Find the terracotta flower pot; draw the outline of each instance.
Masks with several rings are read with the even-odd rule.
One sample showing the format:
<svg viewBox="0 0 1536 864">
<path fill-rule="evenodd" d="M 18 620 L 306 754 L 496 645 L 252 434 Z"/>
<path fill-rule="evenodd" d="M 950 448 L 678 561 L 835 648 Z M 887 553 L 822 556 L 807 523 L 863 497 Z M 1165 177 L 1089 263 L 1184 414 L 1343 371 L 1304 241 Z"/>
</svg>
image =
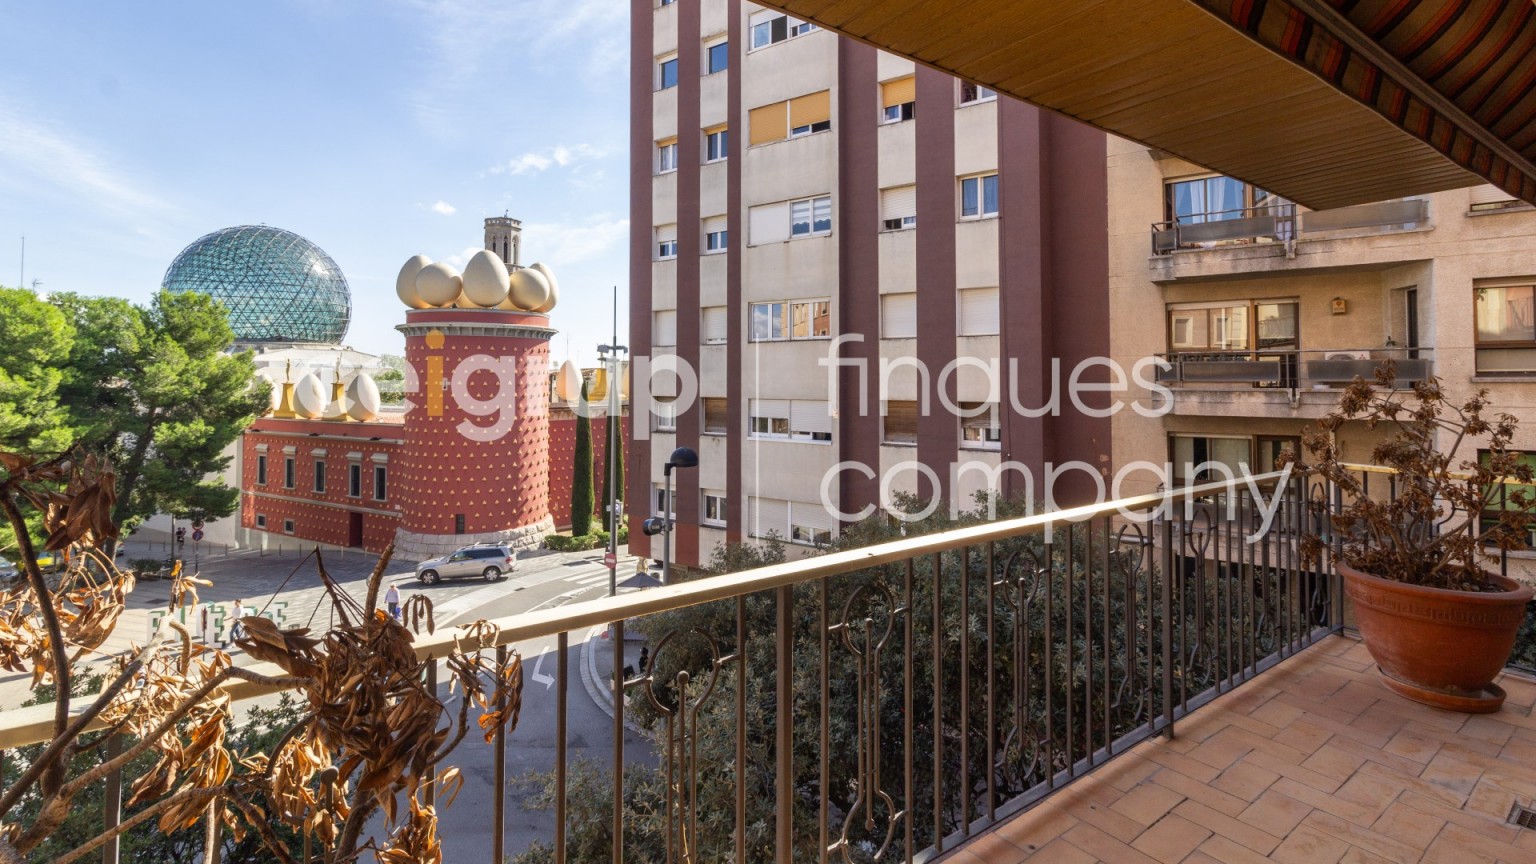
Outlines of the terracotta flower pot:
<svg viewBox="0 0 1536 864">
<path fill-rule="evenodd" d="M 1339 567 L 1364 643 L 1381 668 L 1386 685 L 1405 697 L 1440 708 L 1471 713 L 1497 712 L 1504 700 L 1504 692 L 1492 682 L 1506 664 L 1534 589 L 1507 578 L 1489 574 L 1489 580 L 1504 590 L 1496 592 L 1468 592 L 1417 586 L 1380 578 L 1339 563 Z"/>
</svg>

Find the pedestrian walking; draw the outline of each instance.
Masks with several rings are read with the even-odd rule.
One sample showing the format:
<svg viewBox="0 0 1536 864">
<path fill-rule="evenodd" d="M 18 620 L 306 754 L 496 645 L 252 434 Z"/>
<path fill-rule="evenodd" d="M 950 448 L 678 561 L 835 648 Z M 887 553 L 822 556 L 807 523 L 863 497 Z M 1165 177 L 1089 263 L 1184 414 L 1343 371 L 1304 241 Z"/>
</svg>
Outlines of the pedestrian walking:
<svg viewBox="0 0 1536 864">
<path fill-rule="evenodd" d="M 385 598 L 389 615 L 392 619 L 399 620 L 400 595 L 396 584 L 391 583 L 387 590 Z"/>
<path fill-rule="evenodd" d="M 236 599 L 231 610 L 231 623 L 228 634 L 228 639 L 226 643 L 234 642 L 244 637 L 244 631 L 240 621 L 247 613 L 240 599 Z"/>
</svg>

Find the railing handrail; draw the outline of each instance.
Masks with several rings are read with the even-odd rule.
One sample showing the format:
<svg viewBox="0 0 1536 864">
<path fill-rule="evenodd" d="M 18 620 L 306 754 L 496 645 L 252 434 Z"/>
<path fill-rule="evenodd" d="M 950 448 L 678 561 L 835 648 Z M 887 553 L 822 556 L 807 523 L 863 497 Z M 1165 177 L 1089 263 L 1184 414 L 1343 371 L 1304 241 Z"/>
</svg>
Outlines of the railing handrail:
<svg viewBox="0 0 1536 864">
<path fill-rule="evenodd" d="M 442 659 L 457 650 L 488 649 L 610 623 L 781 588 L 890 563 L 1042 531 L 1103 516 L 1147 510 L 1286 477 L 1286 471 L 1275 471 L 1226 481 L 1211 482 L 1105 502 L 981 524 L 727 574 L 547 609 L 519 613 L 488 621 L 496 629 L 493 638 L 473 639 L 465 626 L 456 626 L 416 636 L 415 651 L 420 659 Z M 50 741 L 54 722 L 53 702 L 4 711 L 0 718 L 0 750 Z M 235 679 L 220 688 L 233 702 L 290 689 Z M 243 667 L 261 675 L 276 676 L 287 674 L 273 663 Z M 74 711 L 81 712 L 90 704 L 90 697 L 75 699 Z M 90 728 L 103 728 L 100 720 Z"/>
</svg>

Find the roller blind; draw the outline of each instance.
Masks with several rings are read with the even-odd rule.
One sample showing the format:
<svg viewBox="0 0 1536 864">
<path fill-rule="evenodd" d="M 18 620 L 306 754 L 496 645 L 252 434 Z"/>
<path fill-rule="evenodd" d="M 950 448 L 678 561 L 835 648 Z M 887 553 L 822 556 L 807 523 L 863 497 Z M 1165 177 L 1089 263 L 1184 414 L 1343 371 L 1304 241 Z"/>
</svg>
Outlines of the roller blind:
<svg viewBox="0 0 1536 864">
<path fill-rule="evenodd" d="M 918 403 L 914 400 L 892 400 L 884 403 L 883 429 L 882 433 L 883 441 L 890 443 L 909 444 L 916 444 L 918 413 L 917 409 Z"/>
<path fill-rule="evenodd" d="M 914 184 L 909 186 L 894 187 L 881 190 L 881 196 L 882 220 L 900 219 L 915 216 L 916 210 L 916 188 Z"/>
<path fill-rule="evenodd" d="M 788 136 L 785 105 L 782 101 L 752 109 L 749 113 L 750 144 L 756 145 L 784 139 Z"/>
<path fill-rule="evenodd" d="M 749 218 L 749 239 L 752 246 L 789 240 L 790 234 L 789 206 L 787 202 L 751 207 Z"/>
<path fill-rule="evenodd" d="M 916 292 L 882 295 L 880 299 L 881 307 L 881 338 L 911 338 L 916 336 Z"/>
<path fill-rule="evenodd" d="M 830 120 L 830 91 L 821 91 L 792 99 L 789 104 L 789 128 L 796 128 Z"/>
<path fill-rule="evenodd" d="M 729 421 L 728 402 L 726 398 L 704 397 L 705 420 L 704 433 L 727 433 L 729 429 Z"/>
<path fill-rule="evenodd" d="M 814 400 L 793 400 L 790 405 L 790 424 L 792 433 L 832 433 L 832 419 L 829 414 L 827 402 Z"/>
<path fill-rule="evenodd" d="M 1506 202 L 1514 200 L 1514 196 L 1493 184 L 1486 184 L 1471 188 L 1470 203 L 1472 207 Z"/>
<path fill-rule="evenodd" d="M 836 531 L 839 526 L 838 522 L 826 508 L 820 504 L 797 502 L 790 502 L 790 520 L 791 524 L 808 528 L 831 531 Z"/>
<path fill-rule="evenodd" d="M 750 414 L 754 417 L 766 417 L 784 419 L 789 419 L 791 409 L 789 400 L 752 399 L 750 403 Z"/>
<path fill-rule="evenodd" d="M 765 536 L 771 531 L 775 531 L 784 538 L 788 539 L 789 511 L 789 503 L 782 500 L 752 497 L 750 501 L 751 517 L 751 533 L 755 536 Z"/>
<path fill-rule="evenodd" d="M 959 290 L 959 335 L 971 336 L 978 335 L 996 335 L 999 331 L 999 296 L 997 288 L 976 288 Z"/>
<path fill-rule="evenodd" d="M 726 307 L 722 306 L 703 307 L 702 316 L 703 339 L 706 344 L 721 344 L 728 341 L 727 317 Z"/>
<path fill-rule="evenodd" d="M 706 217 L 703 221 L 703 232 L 707 234 L 719 232 L 727 230 L 728 224 L 726 215 Z"/>
<path fill-rule="evenodd" d="M 675 310 L 655 311 L 652 338 L 652 344 L 656 346 L 673 346 L 677 345 L 676 336 L 676 318 L 677 314 Z"/>
<path fill-rule="evenodd" d="M 656 238 L 658 243 L 673 241 L 677 239 L 677 227 L 675 223 L 656 227 Z"/>
<path fill-rule="evenodd" d="M 887 108 L 915 101 L 915 76 L 909 76 L 882 83 L 883 106 Z"/>
</svg>

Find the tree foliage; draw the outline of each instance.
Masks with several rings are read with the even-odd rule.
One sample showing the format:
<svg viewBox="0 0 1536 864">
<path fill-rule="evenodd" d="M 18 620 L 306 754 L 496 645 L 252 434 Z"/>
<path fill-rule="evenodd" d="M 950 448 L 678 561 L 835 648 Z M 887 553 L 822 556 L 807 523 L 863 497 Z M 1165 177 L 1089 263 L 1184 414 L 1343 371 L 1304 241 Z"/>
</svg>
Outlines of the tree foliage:
<svg viewBox="0 0 1536 864">
<path fill-rule="evenodd" d="M 58 452 L 68 447 L 74 437 L 76 418 L 60 406 L 60 389 L 70 365 L 71 349 L 75 341 L 75 326 L 59 309 L 40 299 L 31 290 L 0 288 L 0 449 L 40 452 Z"/>
<path fill-rule="evenodd" d="M 623 491 L 625 487 L 624 442 L 622 432 L 622 414 L 611 411 L 606 415 L 605 426 L 605 448 L 601 503 L 604 530 L 612 531 L 612 519 L 614 514 L 608 508 L 610 502 L 616 502 L 622 512 Z M 618 498 L 612 497 L 616 489 Z"/>
<path fill-rule="evenodd" d="M 588 411 L 578 411 L 576 420 L 575 449 L 573 463 L 573 481 L 571 503 L 572 536 L 584 536 L 591 532 L 594 509 L 593 452 L 590 415 Z M 580 405 L 585 406 L 588 402 L 588 386 L 584 381 L 580 394 Z"/>
</svg>

